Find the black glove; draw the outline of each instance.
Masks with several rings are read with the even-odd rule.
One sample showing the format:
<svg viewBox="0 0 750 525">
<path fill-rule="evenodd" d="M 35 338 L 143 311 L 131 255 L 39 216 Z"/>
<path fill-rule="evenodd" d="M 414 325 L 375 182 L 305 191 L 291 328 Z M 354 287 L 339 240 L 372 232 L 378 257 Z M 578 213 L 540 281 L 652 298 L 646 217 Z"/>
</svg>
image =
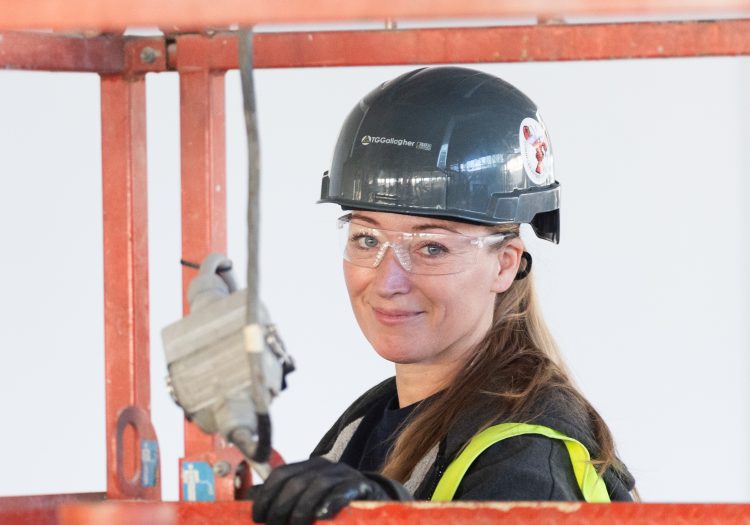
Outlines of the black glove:
<svg viewBox="0 0 750 525">
<path fill-rule="evenodd" d="M 318 519 L 331 519 L 344 507 L 354 500 L 385 501 L 392 500 L 407 501 L 413 499 L 408 491 L 399 483 L 374 473 L 362 473 L 342 463 L 333 463 L 321 457 L 316 457 L 306 461 L 281 466 L 272 471 L 264 484 L 253 486 L 247 495 L 254 501 L 252 515 L 254 522 L 272 525 L 307 525 Z"/>
</svg>

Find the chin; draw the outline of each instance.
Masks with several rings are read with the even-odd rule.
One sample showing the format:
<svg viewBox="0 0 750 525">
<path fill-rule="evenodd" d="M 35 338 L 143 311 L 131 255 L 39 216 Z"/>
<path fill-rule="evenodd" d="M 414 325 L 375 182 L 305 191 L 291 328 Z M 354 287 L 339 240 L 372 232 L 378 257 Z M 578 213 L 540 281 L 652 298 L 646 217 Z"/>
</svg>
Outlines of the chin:
<svg viewBox="0 0 750 525">
<path fill-rule="evenodd" d="M 378 341 L 372 343 L 374 349 L 380 357 L 396 364 L 410 364 L 420 362 L 423 358 L 412 341 L 390 342 Z"/>
</svg>

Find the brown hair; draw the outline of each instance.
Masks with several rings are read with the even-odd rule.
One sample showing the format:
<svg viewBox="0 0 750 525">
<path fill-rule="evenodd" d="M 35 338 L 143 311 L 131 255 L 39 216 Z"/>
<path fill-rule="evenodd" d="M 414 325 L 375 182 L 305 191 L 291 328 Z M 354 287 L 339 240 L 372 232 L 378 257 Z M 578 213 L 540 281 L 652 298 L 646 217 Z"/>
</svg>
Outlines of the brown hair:
<svg viewBox="0 0 750 525">
<path fill-rule="evenodd" d="M 534 288 L 533 275 L 529 274 L 526 278 L 514 281 L 507 291 L 496 296 L 492 326 L 445 390 L 408 422 L 389 453 L 382 471 L 385 476 L 404 482 L 422 457 L 445 437 L 466 404 L 478 395 L 491 395 L 501 399 L 497 413 L 488 415 L 480 430 L 498 422 L 498 418 L 509 421 L 532 410 L 542 394 L 552 389 L 566 392 L 581 413 L 572 415 L 590 420 L 598 450 L 592 462 L 602 474 L 610 465 L 619 471 L 622 467 L 616 456 L 612 435 L 602 418 L 577 389 L 573 383 L 541 314 Z M 495 231 L 518 233 L 519 225 L 497 225 Z"/>
</svg>

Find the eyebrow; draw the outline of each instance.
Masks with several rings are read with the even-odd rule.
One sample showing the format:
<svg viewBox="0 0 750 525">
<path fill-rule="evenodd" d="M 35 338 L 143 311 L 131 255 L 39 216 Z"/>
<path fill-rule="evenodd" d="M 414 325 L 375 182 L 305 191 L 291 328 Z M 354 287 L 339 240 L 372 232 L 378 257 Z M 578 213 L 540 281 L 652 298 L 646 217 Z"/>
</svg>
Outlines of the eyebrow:
<svg viewBox="0 0 750 525">
<path fill-rule="evenodd" d="M 433 223 L 429 223 L 425 224 L 422 224 L 414 227 L 413 230 L 417 231 L 421 231 L 431 229 L 442 229 L 453 232 L 458 234 L 465 235 L 457 230 L 443 224 Z"/>
<path fill-rule="evenodd" d="M 413 227 L 412 230 L 417 231 L 422 231 L 432 229 L 441 229 L 445 230 L 462 235 L 466 235 L 465 234 L 444 224 L 440 223 L 427 223 L 423 224 L 420 224 Z M 351 217 L 360 221 L 366 222 L 376 227 L 380 227 L 380 223 L 376 220 L 370 217 L 352 213 Z"/>
</svg>

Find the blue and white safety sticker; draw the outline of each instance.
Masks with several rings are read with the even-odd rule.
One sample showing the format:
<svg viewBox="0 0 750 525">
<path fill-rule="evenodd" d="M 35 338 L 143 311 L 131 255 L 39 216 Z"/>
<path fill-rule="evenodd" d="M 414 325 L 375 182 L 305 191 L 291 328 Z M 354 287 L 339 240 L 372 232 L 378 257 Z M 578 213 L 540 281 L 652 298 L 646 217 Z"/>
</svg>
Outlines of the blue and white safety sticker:
<svg viewBox="0 0 750 525">
<path fill-rule="evenodd" d="M 183 501 L 215 501 L 215 482 L 214 473 L 211 465 L 207 462 L 197 461 L 199 462 L 183 462 L 181 475 L 182 479 L 182 497 Z"/>
<path fill-rule="evenodd" d="M 158 445 L 156 440 L 141 440 L 141 485 L 144 487 L 152 487 L 156 486 L 158 467 Z"/>
</svg>

